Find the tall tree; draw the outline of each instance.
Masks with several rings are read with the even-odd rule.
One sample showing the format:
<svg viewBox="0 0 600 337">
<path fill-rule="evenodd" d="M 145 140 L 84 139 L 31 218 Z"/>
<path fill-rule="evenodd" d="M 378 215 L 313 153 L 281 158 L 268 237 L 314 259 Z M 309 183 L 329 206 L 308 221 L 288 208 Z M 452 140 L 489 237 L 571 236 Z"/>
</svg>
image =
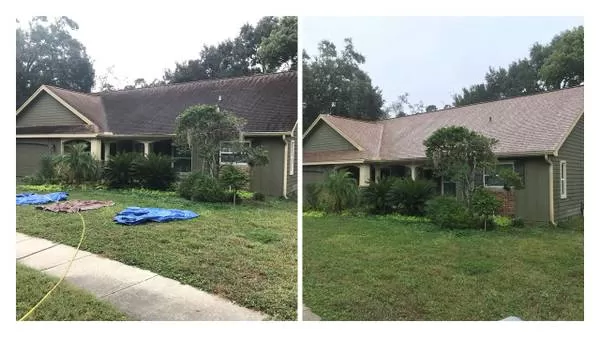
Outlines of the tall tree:
<svg viewBox="0 0 600 337">
<path fill-rule="evenodd" d="M 502 67 L 495 69 L 491 67 L 485 76 L 485 82 L 462 89 L 462 94 L 454 95 L 454 105 L 458 106 L 511 97 L 526 95 L 539 92 L 578 85 L 584 81 L 584 30 L 583 25 L 556 35 L 550 43 L 546 45 L 536 43 L 530 48 L 529 59 L 520 59 L 511 63 L 507 69 Z"/>
<path fill-rule="evenodd" d="M 268 16 L 263 18 L 254 26 L 247 24 L 242 26 L 236 38 L 223 41 L 216 45 L 209 46 L 205 45 L 202 50 L 198 59 L 190 60 L 180 63 L 176 63 L 175 70 L 167 70 L 163 77 L 165 81 L 173 83 L 207 79 L 243 76 L 258 73 L 265 73 L 276 72 L 285 69 L 297 69 L 297 17 L 284 17 L 280 18 Z"/>
<path fill-rule="evenodd" d="M 36 16 L 29 23 L 28 28 L 17 27 L 16 32 L 16 96 L 17 108 L 36 90 L 43 84 L 54 85 L 73 90 L 89 93 L 94 83 L 94 68 L 83 44 L 70 34 L 79 28 L 76 22 L 65 16 L 60 17 L 51 22 L 44 16 Z"/>
<path fill-rule="evenodd" d="M 319 43 L 319 54 L 311 58 L 305 51 L 303 55 L 303 115 L 304 127 L 310 125 L 319 114 L 325 113 L 365 120 L 376 120 L 386 118 L 386 113 L 382 107 L 384 102 L 379 88 L 372 85 L 371 78 L 360 67 L 365 61 L 365 57 L 355 50 L 351 38 L 346 38 L 344 48 L 339 54 L 334 43 L 325 40 Z"/>
</svg>

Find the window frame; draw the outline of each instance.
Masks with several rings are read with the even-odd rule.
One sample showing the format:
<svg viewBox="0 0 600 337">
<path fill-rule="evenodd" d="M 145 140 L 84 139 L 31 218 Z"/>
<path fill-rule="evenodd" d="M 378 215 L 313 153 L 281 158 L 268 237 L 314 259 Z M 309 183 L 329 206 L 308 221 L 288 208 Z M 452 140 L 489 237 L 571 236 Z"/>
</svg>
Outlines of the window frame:
<svg viewBox="0 0 600 337">
<path fill-rule="evenodd" d="M 236 153 L 237 152 L 229 151 L 223 151 L 223 148 L 224 144 L 229 143 L 233 143 L 244 144 L 248 146 L 252 146 L 252 142 L 248 140 L 243 140 L 241 141 L 223 141 L 220 143 L 219 150 L 219 164 L 220 166 L 224 165 L 243 166 L 248 166 L 248 162 L 231 162 L 223 161 L 222 156 L 223 154 L 228 155 L 235 155 Z"/>
<path fill-rule="evenodd" d="M 565 160 L 560 160 L 559 165 L 559 182 L 560 198 L 562 199 L 566 199 L 568 195 L 567 192 L 567 161 Z M 564 182 L 564 187 L 563 185 Z"/>
<path fill-rule="evenodd" d="M 482 184 L 484 188 L 504 188 L 504 186 L 502 185 L 487 185 L 486 182 L 486 176 L 489 177 L 492 175 L 486 174 L 485 169 L 484 169 L 482 173 Z M 496 164 L 496 168 L 497 167 L 501 165 L 506 165 L 510 164 L 512 167 L 513 172 L 516 172 L 515 165 L 515 160 L 511 161 L 507 160 L 505 161 L 500 161 Z"/>
</svg>

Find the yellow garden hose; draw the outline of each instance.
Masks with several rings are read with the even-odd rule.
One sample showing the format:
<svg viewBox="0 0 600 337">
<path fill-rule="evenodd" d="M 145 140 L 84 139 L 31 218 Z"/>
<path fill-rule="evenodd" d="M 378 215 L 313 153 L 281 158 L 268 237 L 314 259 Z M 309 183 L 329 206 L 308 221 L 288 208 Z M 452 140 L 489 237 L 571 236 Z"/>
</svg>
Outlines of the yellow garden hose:
<svg viewBox="0 0 600 337">
<path fill-rule="evenodd" d="M 84 238 L 85 234 L 86 226 L 85 221 L 81 213 L 77 212 L 81 219 L 82 223 L 82 228 L 81 237 L 78 245 L 75 252 L 68 265 L 64 273 L 60 279 L 47 293 L 38 303 L 34 306 L 23 316 L 18 321 L 23 321 L 33 313 L 49 296 L 60 284 L 64 279 L 69 271 L 74 260 L 79 250 Z"/>
</svg>

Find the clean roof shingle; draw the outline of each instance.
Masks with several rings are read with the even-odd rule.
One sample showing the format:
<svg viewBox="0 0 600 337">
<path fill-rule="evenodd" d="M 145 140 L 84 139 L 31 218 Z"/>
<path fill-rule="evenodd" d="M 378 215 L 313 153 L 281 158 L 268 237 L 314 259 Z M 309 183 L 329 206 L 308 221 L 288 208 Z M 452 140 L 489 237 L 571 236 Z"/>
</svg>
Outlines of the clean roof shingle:
<svg viewBox="0 0 600 337">
<path fill-rule="evenodd" d="M 336 116 L 326 115 L 321 116 L 365 149 L 379 148 L 376 152 L 366 151 L 368 160 L 408 160 L 425 158 L 424 140 L 439 128 L 455 125 L 465 127 L 489 137 L 495 138 L 499 141 L 494 151 L 500 155 L 552 153 L 557 150 L 584 111 L 584 86 L 578 87 L 478 104 L 442 110 L 375 122 L 358 121 Z M 304 157 L 306 162 L 326 161 L 329 152 L 305 152 Z M 331 153 L 331 157 L 340 160 L 354 158 L 358 159 L 365 156 L 354 151 L 354 155 L 349 154 Z M 383 128 L 381 137 L 377 139 L 373 125 Z"/>
</svg>

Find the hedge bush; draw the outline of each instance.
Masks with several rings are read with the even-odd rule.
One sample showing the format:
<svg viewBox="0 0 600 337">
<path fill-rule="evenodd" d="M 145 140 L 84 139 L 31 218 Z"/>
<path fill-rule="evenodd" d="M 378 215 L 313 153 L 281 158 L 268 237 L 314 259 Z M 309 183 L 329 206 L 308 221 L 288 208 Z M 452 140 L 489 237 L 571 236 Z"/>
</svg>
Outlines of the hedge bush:
<svg viewBox="0 0 600 337">
<path fill-rule="evenodd" d="M 179 185 L 178 190 L 181 197 L 194 201 L 211 202 L 225 202 L 233 199 L 232 195 L 228 195 L 219 180 L 209 175 L 204 174 L 201 172 L 194 172 L 183 179 Z"/>
<path fill-rule="evenodd" d="M 477 222 L 466 207 L 460 201 L 453 197 L 447 197 L 441 196 L 432 199 L 426 203 L 426 215 L 431 221 L 433 223 L 443 228 L 460 229 L 476 227 Z"/>
<path fill-rule="evenodd" d="M 178 177 L 172 165 L 172 157 L 159 154 L 150 153 L 147 157 L 142 156 L 133 161 L 131 171 L 134 180 L 138 182 L 141 187 L 149 189 L 160 190 L 168 190 Z"/>
</svg>

